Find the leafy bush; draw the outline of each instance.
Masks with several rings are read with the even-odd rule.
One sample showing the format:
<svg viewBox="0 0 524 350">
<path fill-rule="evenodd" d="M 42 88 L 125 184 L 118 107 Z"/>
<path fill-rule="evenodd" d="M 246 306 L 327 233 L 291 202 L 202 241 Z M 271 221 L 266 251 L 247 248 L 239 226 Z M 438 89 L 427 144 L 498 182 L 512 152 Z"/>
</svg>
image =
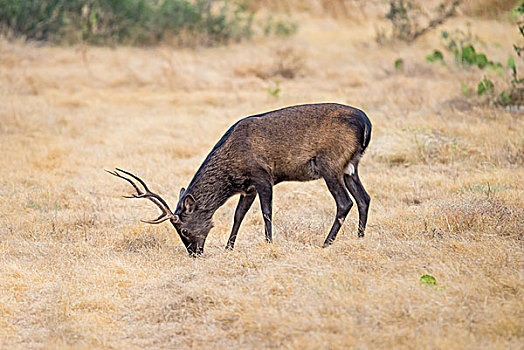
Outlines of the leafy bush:
<svg viewBox="0 0 524 350">
<path fill-rule="evenodd" d="M 507 61 L 507 65 L 511 72 L 512 77 L 511 82 L 511 87 L 507 91 L 503 91 L 499 96 L 497 102 L 502 105 L 524 105 L 524 78 L 519 78 L 518 76 L 516 64 L 513 56 L 510 56 Z M 517 25 L 522 38 L 524 38 L 524 1 L 518 6 L 516 7 L 515 12 L 518 18 Z M 519 58 L 524 59 L 524 55 L 521 54 L 524 50 L 524 46 L 513 44 L 514 50 Z"/>
<path fill-rule="evenodd" d="M 224 2 L 214 5 L 212 0 L 81 0 L 0 0 L 0 28 L 2 32 L 35 40 L 46 40 L 58 43 L 67 43 L 86 42 L 94 44 L 153 44 L 171 37 L 189 39 L 197 44 L 212 45 L 226 43 L 251 36 L 252 32 L 253 14 L 237 3 Z"/>
<path fill-rule="evenodd" d="M 471 33 L 465 33 L 459 29 L 451 33 L 444 31 L 442 33 L 442 38 L 447 40 L 447 49 L 453 53 L 456 65 L 465 66 L 476 66 L 481 69 L 490 68 L 498 72 L 502 72 L 503 68 L 501 63 L 496 63 L 487 59 L 486 54 L 477 52 L 474 46 Z"/>
<path fill-rule="evenodd" d="M 477 85 L 477 96 L 490 96 L 487 100 L 491 103 L 502 105 L 522 105 L 524 101 L 524 78 L 518 78 L 515 60 L 511 55 L 508 59 L 505 71 L 505 69 L 502 63 L 489 60 L 486 54 L 477 51 L 474 46 L 478 40 L 468 31 L 467 33 L 461 30 L 456 30 L 450 33 L 443 30 L 442 37 L 446 42 L 446 48 L 453 53 L 455 64 L 460 67 L 468 67 L 475 66 L 481 69 L 485 69 L 489 68 L 501 76 L 503 76 L 506 70 L 511 72 L 511 86 L 510 90 L 500 92 L 497 96 L 495 93 L 495 86 L 492 80 L 485 76 Z M 435 49 L 432 53 L 426 56 L 426 61 L 431 62 L 441 61 L 444 65 L 444 57 L 441 51 Z M 521 14 L 521 20 L 517 22 L 522 36 L 524 37 L 524 3 L 516 8 L 516 12 Z M 470 97 L 472 89 L 462 81 L 461 89 L 464 96 Z M 519 57 L 524 47 L 513 46 Z M 508 81 L 510 79 L 506 76 Z"/>
</svg>

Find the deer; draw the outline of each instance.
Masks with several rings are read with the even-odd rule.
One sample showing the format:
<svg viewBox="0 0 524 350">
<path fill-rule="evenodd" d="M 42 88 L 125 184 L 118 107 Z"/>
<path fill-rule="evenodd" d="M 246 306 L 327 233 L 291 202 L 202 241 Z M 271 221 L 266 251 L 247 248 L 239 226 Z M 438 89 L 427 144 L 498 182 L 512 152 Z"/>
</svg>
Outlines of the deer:
<svg viewBox="0 0 524 350">
<path fill-rule="evenodd" d="M 162 214 L 154 220 L 140 220 L 146 223 L 157 224 L 170 220 L 189 254 L 195 256 L 203 253 L 206 239 L 213 225 L 212 216 L 233 195 L 241 194 L 234 215 L 232 229 L 225 249 L 233 249 L 241 223 L 258 194 L 264 223 L 265 241 L 272 243 L 272 210 L 273 186 L 284 181 L 307 181 L 323 179 L 336 203 L 335 219 L 322 247 L 327 247 L 333 243 L 353 204 L 350 194 L 357 203 L 359 216 L 358 237 L 363 237 L 367 221 L 370 198 L 359 178 L 358 168 L 359 162 L 369 144 L 371 136 L 371 122 L 363 111 L 354 107 L 335 103 L 318 103 L 292 106 L 243 118 L 230 127 L 209 153 L 186 188 L 181 189 L 175 211 L 171 210 L 166 201 L 158 194 L 151 192 L 144 181 L 130 172 L 117 168 L 109 173 L 130 183 L 136 192 L 124 198 L 147 198 L 160 208 Z"/>
</svg>

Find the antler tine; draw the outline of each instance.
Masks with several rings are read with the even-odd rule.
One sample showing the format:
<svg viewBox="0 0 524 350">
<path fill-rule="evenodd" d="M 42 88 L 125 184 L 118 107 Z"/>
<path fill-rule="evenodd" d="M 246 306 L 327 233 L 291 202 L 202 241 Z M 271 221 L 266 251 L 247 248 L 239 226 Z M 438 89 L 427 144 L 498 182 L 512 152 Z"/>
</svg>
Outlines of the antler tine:
<svg viewBox="0 0 524 350">
<path fill-rule="evenodd" d="M 151 192 L 145 183 L 145 182 L 135 175 L 131 173 L 126 171 L 119 168 L 115 168 L 116 170 L 121 172 L 130 176 L 139 182 L 144 188 L 147 192 Z"/>
<path fill-rule="evenodd" d="M 131 180 L 119 174 L 115 171 L 105 170 L 107 172 L 112 175 L 120 178 L 125 180 L 131 184 L 134 187 L 138 194 L 139 195 L 143 194 L 143 193 L 135 183 Z M 125 196 L 123 197 L 130 198 L 135 198 L 133 197 Z"/>
<path fill-rule="evenodd" d="M 105 171 L 115 176 L 125 180 L 133 186 L 137 192 L 136 194 L 133 194 L 123 197 L 128 198 L 146 198 L 153 202 L 154 204 L 158 206 L 162 213 L 159 217 L 153 220 L 140 220 L 143 222 L 153 224 L 158 224 L 170 219 L 177 221 L 179 220 L 177 215 L 172 212 L 168 205 L 158 194 L 151 192 L 143 180 L 133 174 L 118 168 L 116 168 L 116 171 L 112 171 L 106 170 Z M 144 188 L 145 192 L 140 189 L 134 181 L 116 172 L 119 171 L 128 175 L 137 180 Z"/>
<path fill-rule="evenodd" d="M 150 200 L 156 204 L 162 211 L 164 214 L 168 214 L 171 212 L 168 206 L 166 209 L 163 204 L 155 197 L 154 196 L 152 197 L 151 195 L 157 195 L 153 193 L 143 193 L 141 194 L 132 194 L 128 196 L 125 195 L 122 197 L 131 199 L 138 198 L 136 199 L 142 198 L 146 198 Z"/>
<path fill-rule="evenodd" d="M 157 219 L 151 220 L 139 220 L 145 223 L 154 224 L 159 224 L 171 218 L 172 217 L 170 217 L 163 213 Z"/>
<path fill-rule="evenodd" d="M 134 185 L 135 189 L 137 189 L 138 195 L 136 198 L 150 198 L 151 200 L 151 197 L 156 199 L 166 208 L 168 212 L 172 213 L 172 212 L 168 205 L 163 198 L 161 198 L 158 194 L 151 192 L 143 180 L 142 180 L 137 176 L 131 173 L 121 169 L 117 168 L 116 169 L 116 170 L 124 173 L 132 177 L 138 181 L 144 188 L 146 192 L 147 193 L 141 193 L 143 192 L 139 191 L 136 185 Z M 131 182 L 132 180 L 126 178 L 120 175 L 118 176 Z"/>
</svg>

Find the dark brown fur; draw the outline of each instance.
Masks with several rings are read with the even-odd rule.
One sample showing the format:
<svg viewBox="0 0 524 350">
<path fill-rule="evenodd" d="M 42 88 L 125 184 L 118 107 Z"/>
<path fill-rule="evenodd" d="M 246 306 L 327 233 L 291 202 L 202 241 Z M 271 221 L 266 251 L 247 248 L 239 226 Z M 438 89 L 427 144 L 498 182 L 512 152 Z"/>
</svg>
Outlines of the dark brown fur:
<svg viewBox="0 0 524 350">
<path fill-rule="evenodd" d="M 363 112 L 355 108 L 338 104 L 328 103 L 295 106 L 245 118 L 233 125 L 215 146 L 205 160 L 186 189 L 182 189 L 175 213 L 181 220 L 172 223 L 190 253 L 201 253 L 207 236 L 212 226 L 212 216 L 216 210 L 235 194 L 242 194 L 236 210 L 233 228 L 227 246 L 232 249 L 241 221 L 258 193 L 265 223 L 266 240 L 272 241 L 271 219 L 272 186 L 283 181 L 307 181 L 323 178 L 337 203 L 337 213 L 335 221 L 326 240 L 325 245 L 332 243 L 352 205 L 348 192 L 356 199 L 359 210 L 359 236 L 363 236 L 367 218 L 369 198 L 358 177 L 358 163 L 370 140 L 371 124 Z M 348 174 L 348 163 L 354 166 Z"/>
</svg>

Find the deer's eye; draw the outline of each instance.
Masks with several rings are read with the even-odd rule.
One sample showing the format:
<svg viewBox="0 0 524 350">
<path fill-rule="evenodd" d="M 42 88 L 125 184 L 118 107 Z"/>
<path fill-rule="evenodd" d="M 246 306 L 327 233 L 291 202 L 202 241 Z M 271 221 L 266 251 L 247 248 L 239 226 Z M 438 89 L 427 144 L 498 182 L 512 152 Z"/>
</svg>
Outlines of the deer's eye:
<svg viewBox="0 0 524 350">
<path fill-rule="evenodd" d="M 186 235 L 188 232 L 188 230 L 187 229 L 183 229 L 182 232 L 182 234 Z"/>
</svg>

